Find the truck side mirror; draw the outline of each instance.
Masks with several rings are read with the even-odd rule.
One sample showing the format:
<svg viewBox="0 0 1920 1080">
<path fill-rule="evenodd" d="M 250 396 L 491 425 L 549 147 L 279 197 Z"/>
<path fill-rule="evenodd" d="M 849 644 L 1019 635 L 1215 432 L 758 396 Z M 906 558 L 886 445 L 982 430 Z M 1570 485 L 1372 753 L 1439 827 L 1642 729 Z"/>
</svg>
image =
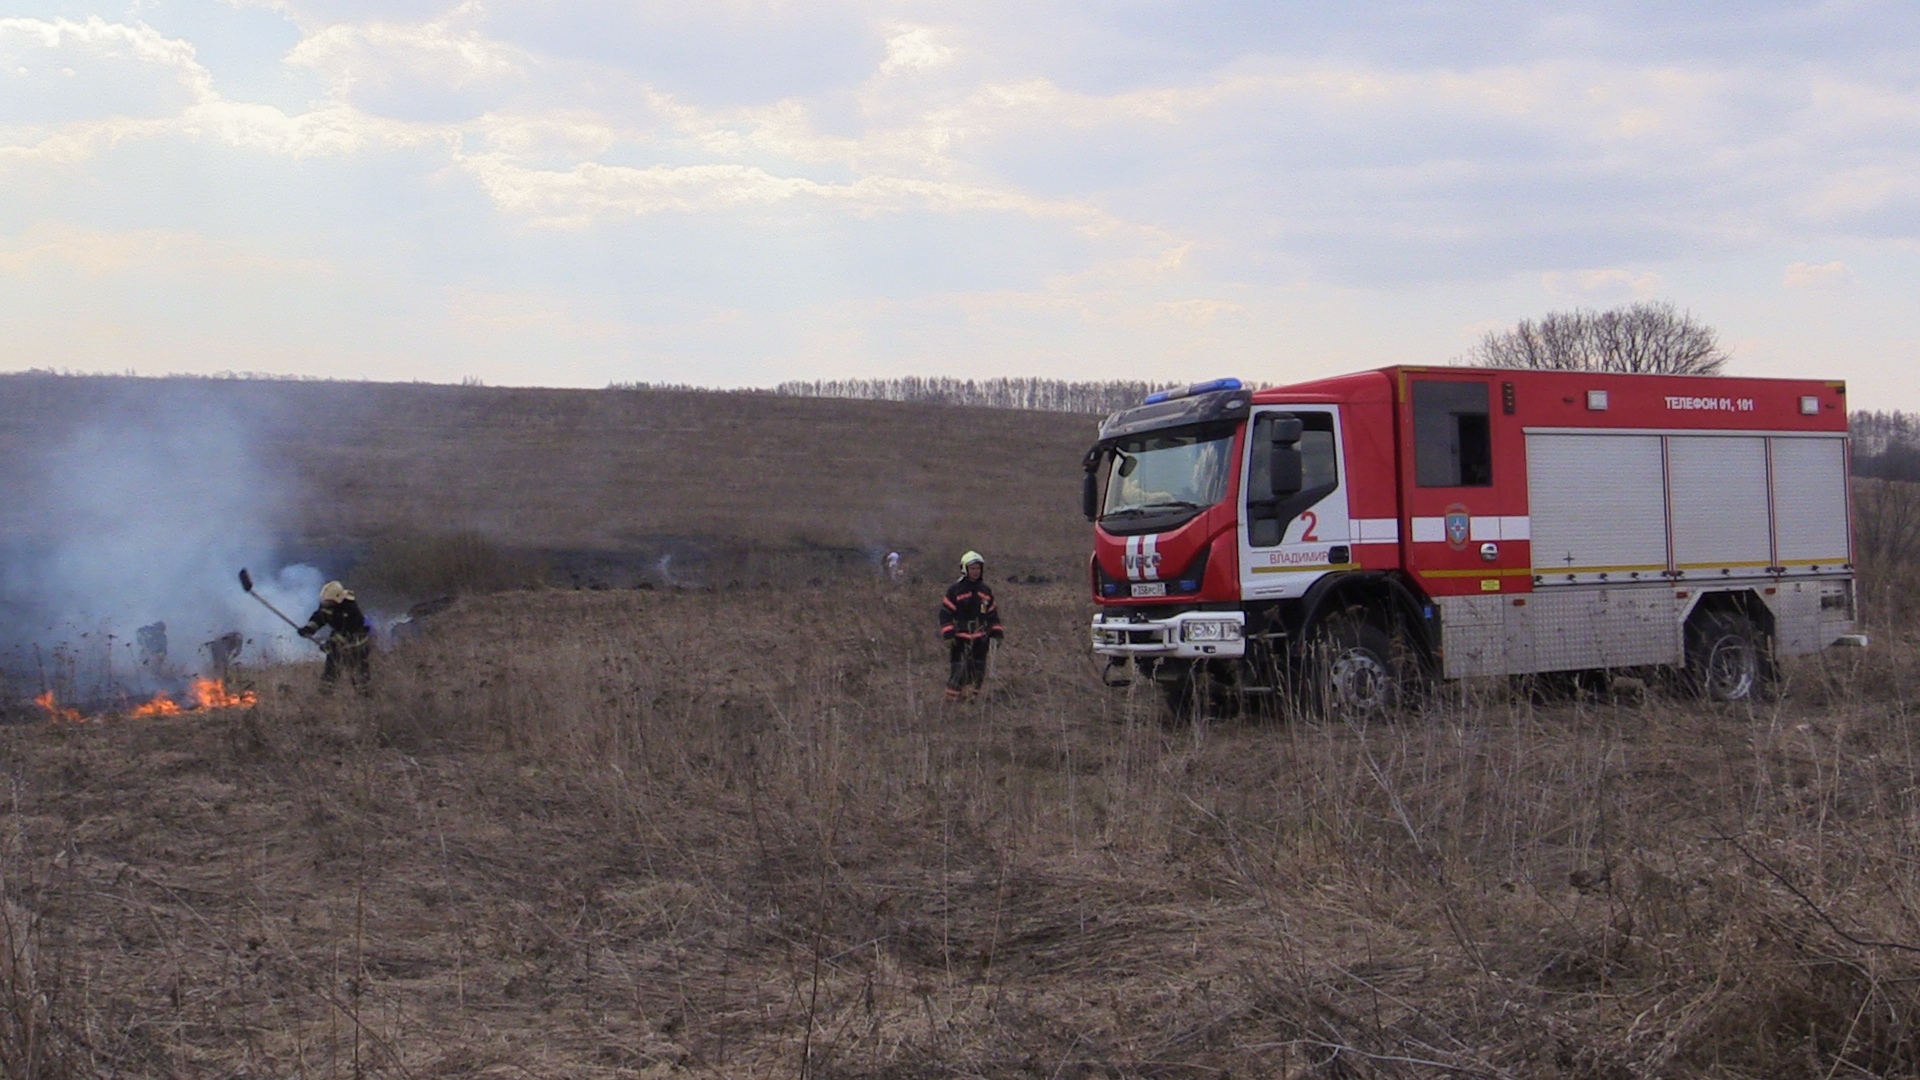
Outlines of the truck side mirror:
<svg viewBox="0 0 1920 1080">
<path fill-rule="evenodd" d="M 1304 424 L 1300 418 L 1292 416 L 1276 416 L 1270 422 L 1270 442 L 1277 444 L 1297 444 L 1303 436 Z"/>
<path fill-rule="evenodd" d="M 1274 442 L 1269 449 L 1269 466 L 1270 494 L 1276 502 L 1298 493 L 1303 487 L 1303 462 L 1301 453 L 1294 443 Z"/>
<path fill-rule="evenodd" d="M 1088 521 L 1093 521 L 1097 518 L 1099 498 L 1097 471 L 1088 468 L 1083 474 L 1082 496 L 1083 514 Z"/>
</svg>

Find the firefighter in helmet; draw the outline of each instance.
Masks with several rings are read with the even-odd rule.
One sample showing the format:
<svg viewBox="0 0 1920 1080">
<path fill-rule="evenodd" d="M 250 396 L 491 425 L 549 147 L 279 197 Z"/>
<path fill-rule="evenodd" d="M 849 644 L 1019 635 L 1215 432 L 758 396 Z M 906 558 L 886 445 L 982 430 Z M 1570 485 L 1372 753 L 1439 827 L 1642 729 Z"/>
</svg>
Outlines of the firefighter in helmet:
<svg viewBox="0 0 1920 1080">
<path fill-rule="evenodd" d="M 950 672 L 945 693 L 948 700 L 960 700 L 975 695 L 984 681 L 991 644 L 1003 637 L 1003 627 L 992 590 L 984 580 L 985 559 L 979 552 L 970 550 L 961 557 L 962 576 L 946 589 L 940 613 L 940 632 L 950 647 Z"/>
<path fill-rule="evenodd" d="M 322 677 L 324 686 L 330 689 L 344 672 L 357 692 L 368 693 L 370 676 L 369 663 L 372 643 L 371 628 L 353 594 L 338 581 L 330 581 L 321 588 L 319 606 L 299 632 L 302 637 L 313 638 L 322 627 L 332 631 L 321 644 L 326 656 Z"/>
</svg>

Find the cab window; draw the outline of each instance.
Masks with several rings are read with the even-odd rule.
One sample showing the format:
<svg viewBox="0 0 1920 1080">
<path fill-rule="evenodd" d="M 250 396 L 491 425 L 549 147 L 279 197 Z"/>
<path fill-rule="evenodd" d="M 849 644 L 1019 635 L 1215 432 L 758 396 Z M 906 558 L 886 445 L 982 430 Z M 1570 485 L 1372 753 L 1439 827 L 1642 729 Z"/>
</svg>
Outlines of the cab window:
<svg viewBox="0 0 1920 1080">
<path fill-rule="evenodd" d="M 1338 467 L 1332 414 L 1327 412 L 1301 412 L 1297 413 L 1264 413 L 1256 418 L 1250 445 L 1253 449 L 1249 474 L 1248 499 L 1249 545 L 1255 547 L 1270 547 L 1280 544 L 1288 525 L 1298 514 L 1332 493 L 1338 487 Z M 1302 489 L 1298 495 L 1277 503 L 1264 498 L 1270 487 L 1267 456 L 1257 450 L 1271 443 L 1273 425 L 1280 417 L 1296 417 L 1302 422 L 1303 430 L 1298 446 L 1302 459 Z"/>
<path fill-rule="evenodd" d="M 1412 393 L 1416 486 L 1429 488 L 1492 486 L 1492 458 L 1488 383 L 1478 381 L 1413 380 Z"/>
</svg>

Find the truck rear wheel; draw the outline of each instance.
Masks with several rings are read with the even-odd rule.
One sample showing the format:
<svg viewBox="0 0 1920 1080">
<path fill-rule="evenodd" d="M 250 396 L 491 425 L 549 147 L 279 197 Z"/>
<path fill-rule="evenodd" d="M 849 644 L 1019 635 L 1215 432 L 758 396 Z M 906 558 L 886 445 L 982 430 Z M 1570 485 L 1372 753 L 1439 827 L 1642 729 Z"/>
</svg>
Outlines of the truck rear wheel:
<svg viewBox="0 0 1920 1080">
<path fill-rule="evenodd" d="M 1347 719 L 1370 719 L 1394 713 L 1402 706 L 1410 690 L 1410 663 L 1403 650 L 1396 649 L 1390 633 L 1368 619 L 1361 608 L 1349 608 L 1325 619 L 1310 638 L 1306 667 L 1311 705 L 1327 717 Z"/>
<path fill-rule="evenodd" d="M 1693 692 L 1707 700 L 1725 702 L 1750 700 L 1760 695 L 1770 681 L 1772 670 L 1765 634 L 1742 611 L 1722 610 L 1705 613 L 1687 627 L 1686 675 Z"/>
</svg>

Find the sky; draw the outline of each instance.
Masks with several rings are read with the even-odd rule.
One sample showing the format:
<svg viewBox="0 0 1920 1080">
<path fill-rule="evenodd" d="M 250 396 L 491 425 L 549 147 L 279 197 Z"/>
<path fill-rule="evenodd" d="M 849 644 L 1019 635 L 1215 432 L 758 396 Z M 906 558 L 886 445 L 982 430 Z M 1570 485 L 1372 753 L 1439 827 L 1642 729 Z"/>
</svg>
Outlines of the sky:
<svg viewBox="0 0 1920 1080">
<path fill-rule="evenodd" d="M 1386 364 L 1451 362 L 1486 332 L 1553 311 L 1662 299 L 1718 330 L 1737 374 L 1846 378 L 1854 407 L 1920 410 L 1920 7 L 1911 0 L 1267 3 L 1241 2 L 612 2 L 608 0 L 135 0 L 131 3 L 0 0 L 0 370 L 220 373 L 588 387 L 628 381 L 747 387 L 794 379 L 918 375 L 1291 381 Z"/>
</svg>

